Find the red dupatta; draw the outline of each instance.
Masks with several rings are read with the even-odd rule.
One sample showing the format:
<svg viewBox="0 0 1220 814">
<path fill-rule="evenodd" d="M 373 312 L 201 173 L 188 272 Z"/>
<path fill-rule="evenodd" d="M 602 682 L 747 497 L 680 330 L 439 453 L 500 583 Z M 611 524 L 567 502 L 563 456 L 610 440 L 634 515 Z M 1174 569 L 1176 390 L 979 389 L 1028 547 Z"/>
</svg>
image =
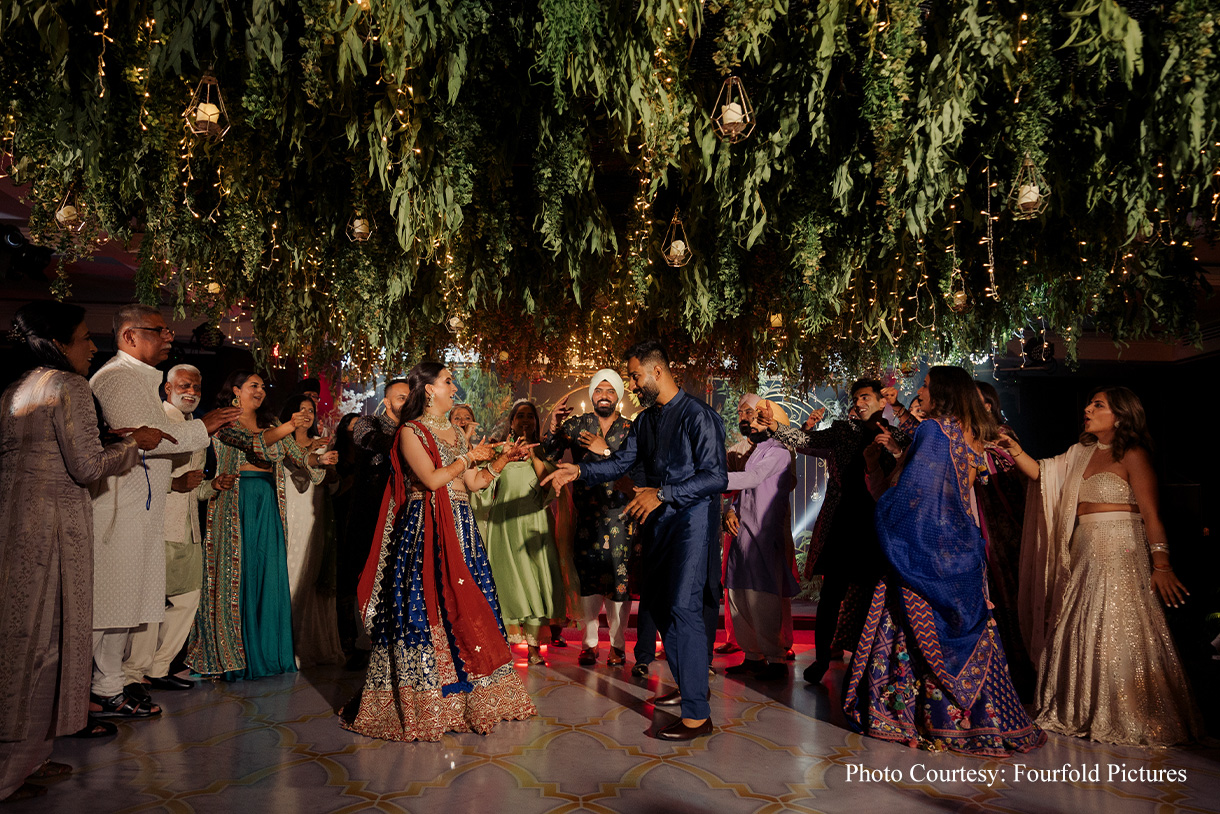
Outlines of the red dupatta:
<svg viewBox="0 0 1220 814">
<path fill-rule="evenodd" d="M 448 488 L 425 492 L 423 519 L 424 543 L 422 557 L 424 602 L 429 626 L 434 630 L 444 622 L 467 674 L 472 678 L 484 677 L 512 659 L 495 613 L 470 572 L 462 553 Z M 372 548 L 357 589 L 357 596 L 365 619 L 377 576 L 383 548 L 390 542 L 391 536 L 383 533 L 393 504 L 396 511 L 406 504 L 406 491 L 396 434 L 391 456 L 393 471 L 382 501 L 377 528 L 379 537 Z M 435 468 L 443 467 L 436 439 L 420 422 L 412 420 L 411 424 L 424 442 L 425 449 Z"/>
</svg>

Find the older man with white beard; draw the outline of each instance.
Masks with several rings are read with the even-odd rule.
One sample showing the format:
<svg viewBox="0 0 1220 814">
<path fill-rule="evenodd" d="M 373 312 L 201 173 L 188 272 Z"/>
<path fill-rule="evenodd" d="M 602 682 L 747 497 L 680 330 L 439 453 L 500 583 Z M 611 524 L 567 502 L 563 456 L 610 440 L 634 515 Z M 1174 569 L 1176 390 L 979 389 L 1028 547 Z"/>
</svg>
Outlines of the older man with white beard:
<svg viewBox="0 0 1220 814">
<path fill-rule="evenodd" d="M 137 628 L 130 639 L 130 653 L 124 665 L 125 685 L 140 684 L 159 690 L 185 690 L 193 687 L 195 682 L 170 674 L 170 665 L 184 644 L 191 629 L 199 602 L 202 579 L 202 537 L 197 504 L 205 499 L 203 490 L 206 448 L 173 456 L 171 490 L 166 497 L 164 523 L 166 566 L 166 605 L 164 619 L 159 623 L 147 623 Z M 164 410 L 170 423 L 181 423 L 190 419 L 201 400 L 201 373 L 195 366 L 180 364 L 170 369 L 166 377 Z M 213 487 L 219 490 L 231 487 L 232 476 L 221 476 L 213 480 Z"/>
<path fill-rule="evenodd" d="M 107 425 L 117 428 L 145 425 L 161 429 L 177 443 L 166 440 L 143 456 L 139 465 L 122 475 L 105 478 L 91 486 L 93 498 L 94 545 L 94 671 L 90 702 L 93 716 L 142 719 L 159 713 L 161 709 L 150 701 L 142 682 L 125 682 L 123 662 L 132 634 L 143 624 L 159 626 L 164 617 L 165 591 L 164 506 L 171 484 L 174 455 L 207 449 L 210 435 L 234 421 L 241 414 L 238 408 L 215 409 L 196 421 L 171 421 L 158 397 L 163 375 L 154 367 L 168 357 L 174 335 L 157 309 L 139 304 L 120 307 L 113 321 L 118 352 L 89 380 Z"/>
</svg>

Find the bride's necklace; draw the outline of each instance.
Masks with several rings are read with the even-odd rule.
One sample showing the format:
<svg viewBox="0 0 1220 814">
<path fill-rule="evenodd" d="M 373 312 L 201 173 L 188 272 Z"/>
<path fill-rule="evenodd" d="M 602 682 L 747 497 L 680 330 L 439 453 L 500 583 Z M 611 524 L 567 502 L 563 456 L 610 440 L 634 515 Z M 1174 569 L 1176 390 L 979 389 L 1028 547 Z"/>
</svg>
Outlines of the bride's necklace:
<svg viewBox="0 0 1220 814">
<path fill-rule="evenodd" d="M 426 412 L 419 419 L 422 424 L 431 429 L 441 431 L 449 431 L 453 426 L 445 415 L 438 417 Z"/>
<path fill-rule="evenodd" d="M 1099 441 L 1095 444 L 1097 448 L 1104 451 L 1112 448 L 1112 444 L 1106 444 Z"/>
</svg>

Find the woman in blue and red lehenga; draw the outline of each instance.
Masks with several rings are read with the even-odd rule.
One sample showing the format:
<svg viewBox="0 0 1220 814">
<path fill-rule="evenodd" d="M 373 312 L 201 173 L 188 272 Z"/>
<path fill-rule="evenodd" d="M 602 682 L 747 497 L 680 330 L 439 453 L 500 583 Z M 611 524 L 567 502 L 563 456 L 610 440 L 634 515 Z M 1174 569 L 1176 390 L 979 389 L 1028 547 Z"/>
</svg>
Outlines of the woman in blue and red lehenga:
<svg viewBox="0 0 1220 814">
<path fill-rule="evenodd" d="M 421 363 L 408 376 L 411 395 L 404 406 L 393 458 L 393 473 L 382 504 L 376 539 L 358 588 L 363 618 L 373 644 L 364 689 L 344 710 L 341 725 L 354 732 L 388 740 L 439 740 L 446 731 L 490 733 L 501 720 L 520 720 L 537 713 L 512 662 L 485 548 L 470 510 L 468 493 L 489 485 L 494 473 L 472 467 L 495 456 L 493 449 L 482 442 L 470 448 L 465 436 L 445 419 L 456 391 L 450 372 L 438 363 Z M 523 450 L 509 443 L 496 470 Z"/>
<path fill-rule="evenodd" d="M 981 433 L 988 431 L 974 383 L 963 369 L 933 366 L 920 392 L 923 405 L 931 404 L 930 417 L 918 426 L 899 479 L 877 502 L 877 535 L 891 568 L 874 591 L 864 630 L 856 648 L 843 700 L 848 720 L 863 734 L 935 751 L 951 750 L 981 756 L 1002 757 L 1039 748 L 1047 737 L 1026 715 L 1014 690 L 1004 652 L 986 598 L 986 552 L 971 494 L 974 479 L 986 472 Z"/>
</svg>

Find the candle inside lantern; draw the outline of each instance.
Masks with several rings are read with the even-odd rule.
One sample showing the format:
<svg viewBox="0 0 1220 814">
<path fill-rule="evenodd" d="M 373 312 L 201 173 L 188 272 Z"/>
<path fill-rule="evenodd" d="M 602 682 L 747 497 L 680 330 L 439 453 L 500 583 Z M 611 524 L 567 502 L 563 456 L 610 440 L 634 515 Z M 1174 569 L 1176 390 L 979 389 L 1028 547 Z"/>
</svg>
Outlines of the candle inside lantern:
<svg viewBox="0 0 1220 814">
<path fill-rule="evenodd" d="M 220 110 L 218 106 L 209 102 L 200 102 L 196 107 L 196 124 L 202 126 L 215 125 L 219 124 Z"/>
<path fill-rule="evenodd" d="M 955 308 L 964 308 L 967 304 L 967 293 L 963 290 L 954 291 L 953 298 L 953 303 Z"/>
<path fill-rule="evenodd" d="M 352 234 L 358 239 L 366 239 L 369 235 L 371 230 L 369 222 L 362 218 L 357 217 L 352 222 Z"/>
<path fill-rule="evenodd" d="M 677 239 L 671 243 L 668 253 L 669 257 L 676 259 L 680 259 L 686 254 L 687 248 L 685 243 L 683 240 Z"/>
<path fill-rule="evenodd" d="M 1038 184 L 1022 184 L 1018 193 L 1018 205 L 1021 210 L 1026 211 L 1037 209 L 1041 201 L 1041 194 Z"/>
<path fill-rule="evenodd" d="M 743 121 L 744 115 L 743 109 L 739 103 L 735 102 L 731 102 L 722 106 L 721 111 L 721 117 L 722 123 L 727 124 L 735 123 L 739 124 Z"/>
<path fill-rule="evenodd" d="M 56 212 L 56 220 L 62 225 L 68 226 L 76 224 L 79 219 L 79 213 L 76 207 L 70 204 L 66 204 Z"/>
<path fill-rule="evenodd" d="M 209 282 L 206 287 L 207 292 L 211 294 L 219 294 L 221 291 L 221 285 L 215 282 Z"/>
</svg>

